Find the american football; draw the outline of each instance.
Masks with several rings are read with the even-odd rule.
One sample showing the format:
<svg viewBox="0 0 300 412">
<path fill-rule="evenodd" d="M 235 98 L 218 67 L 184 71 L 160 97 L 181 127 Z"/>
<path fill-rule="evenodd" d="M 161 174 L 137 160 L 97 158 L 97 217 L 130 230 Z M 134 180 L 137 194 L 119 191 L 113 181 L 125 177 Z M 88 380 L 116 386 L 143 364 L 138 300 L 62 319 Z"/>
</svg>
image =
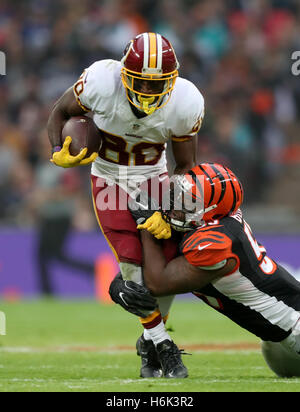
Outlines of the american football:
<svg viewBox="0 0 300 412">
<path fill-rule="evenodd" d="M 73 156 L 77 155 L 83 148 L 87 147 L 88 149 L 87 153 L 85 157 L 89 157 L 92 153 L 97 152 L 100 150 L 102 142 L 101 136 L 101 132 L 96 126 L 93 120 L 86 116 L 76 116 L 70 118 L 65 124 L 62 131 L 62 144 L 67 136 L 71 136 L 72 140 L 69 149 L 70 154 Z"/>
</svg>

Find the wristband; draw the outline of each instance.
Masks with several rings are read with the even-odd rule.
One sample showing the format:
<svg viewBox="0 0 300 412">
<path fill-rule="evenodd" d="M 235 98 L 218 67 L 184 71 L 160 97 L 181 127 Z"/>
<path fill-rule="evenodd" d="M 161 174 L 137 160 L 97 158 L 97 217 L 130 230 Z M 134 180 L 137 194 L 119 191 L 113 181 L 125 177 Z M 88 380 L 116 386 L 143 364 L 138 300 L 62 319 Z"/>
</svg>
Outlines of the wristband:
<svg viewBox="0 0 300 412">
<path fill-rule="evenodd" d="M 52 154 L 56 152 L 57 152 L 61 151 L 62 147 L 58 145 L 56 147 L 55 145 L 52 149 Z"/>
</svg>

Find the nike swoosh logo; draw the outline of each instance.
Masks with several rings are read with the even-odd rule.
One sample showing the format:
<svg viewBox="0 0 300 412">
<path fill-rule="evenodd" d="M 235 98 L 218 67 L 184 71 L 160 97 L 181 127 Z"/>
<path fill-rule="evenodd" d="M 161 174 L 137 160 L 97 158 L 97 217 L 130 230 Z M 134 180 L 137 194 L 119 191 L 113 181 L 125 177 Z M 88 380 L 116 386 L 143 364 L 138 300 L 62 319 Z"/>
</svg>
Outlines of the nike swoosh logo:
<svg viewBox="0 0 300 412">
<path fill-rule="evenodd" d="M 124 283 L 126 288 L 132 291 L 134 291 L 134 289 L 133 289 L 128 285 L 128 281 L 126 279 Z M 119 292 L 123 294 L 125 293 L 121 292 Z"/>
<path fill-rule="evenodd" d="M 123 292 L 119 292 L 119 295 L 122 300 L 127 307 L 128 305 L 126 301 L 125 301 L 123 297 L 124 293 Z"/>
<path fill-rule="evenodd" d="M 136 200 L 134 205 L 135 207 L 134 211 L 139 210 L 153 211 L 154 214 L 154 212 L 159 210 L 159 208 L 155 207 L 151 208 L 151 204 L 150 206 L 150 208 L 148 204 L 146 205 L 141 203 L 137 201 Z"/>
<path fill-rule="evenodd" d="M 203 246 L 198 246 L 198 250 L 201 250 L 206 248 L 211 245 L 213 244 L 211 243 L 208 244 Z"/>
<path fill-rule="evenodd" d="M 166 175 L 164 176 L 159 176 L 158 178 L 159 182 L 162 182 L 170 176 Z"/>
<path fill-rule="evenodd" d="M 136 201 L 136 205 L 140 207 L 140 209 L 147 210 L 148 210 L 148 205 L 143 204 Z"/>
</svg>

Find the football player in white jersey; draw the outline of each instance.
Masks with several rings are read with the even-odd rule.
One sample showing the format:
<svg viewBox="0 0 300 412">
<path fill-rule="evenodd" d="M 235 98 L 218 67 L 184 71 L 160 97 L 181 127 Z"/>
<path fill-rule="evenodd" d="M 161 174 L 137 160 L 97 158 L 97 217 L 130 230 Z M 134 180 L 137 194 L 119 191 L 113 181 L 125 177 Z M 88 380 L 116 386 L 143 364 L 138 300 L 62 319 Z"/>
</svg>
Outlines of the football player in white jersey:
<svg viewBox="0 0 300 412">
<path fill-rule="evenodd" d="M 146 188 L 160 203 L 164 189 L 168 183 L 167 167 L 165 150 L 167 142 L 171 141 L 175 163 L 175 174 L 182 174 L 195 165 L 197 133 L 200 129 L 204 113 L 204 100 L 198 89 L 191 82 L 177 76 L 179 65 L 173 47 L 166 38 L 156 33 L 143 33 L 128 43 L 121 61 L 109 60 L 97 61 L 85 70 L 73 87 L 67 90 L 54 106 L 48 121 L 48 133 L 52 148 L 52 163 L 62 167 L 70 167 L 92 163 L 92 189 L 95 213 L 99 224 L 118 261 L 123 279 L 142 284 L 142 248 L 136 224 L 127 208 L 127 199 L 139 188 Z M 162 375 L 160 363 L 156 355 L 155 346 L 166 340 L 170 343 L 164 347 L 170 363 L 176 366 L 171 368 L 173 377 L 187 377 L 187 371 L 180 358 L 180 352 L 166 331 L 164 324 L 168 316 L 173 297 L 159 298 L 159 307 L 153 312 L 147 311 L 146 301 L 144 316 L 141 321 L 145 331 L 137 343 L 137 350 L 142 359 L 141 377 L 158 377 Z M 78 116 L 92 111 L 94 121 L 101 132 L 103 142 L 100 151 L 91 155 L 88 159 L 84 158 L 86 153 L 85 148 L 76 156 L 71 156 L 68 149 L 71 139 L 67 138 L 62 146 L 61 133 L 64 122 L 72 116 Z M 168 261 L 175 257 L 177 245 L 169 239 L 164 241 L 163 247 L 164 255 Z M 155 224 L 156 215 L 152 217 Z"/>
<path fill-rule="evenodd" d="M 142 240 L 144 248 L 144 281 L 154 296 L 161 296 L 178 293 L 192 292 L 203 301 L 242 327 L 262 339 L 262 353 L 269 367 L 280 377 L 300 376 L 300 283 L 282 267 L 267 255 L 265 247 L 258 243 L 239 209 L 243 200 L 243 189 L 238 179 L 232 171 L 222 165 L 211 163 L 201 163 L 183 176 L 174 176 L 178 189 L 172 207 L 160 216 L 167 220 L 173 229 L 186 231 L 180 242 L 180 255 L 170 262 L 166 262 L 157 240 L 146 231 L 142 231 Z M 132 303 L 137 311 L 144 295 L 150 304 L 149 291 L 141 289 L 137 291 L 130 290 L 121 278 L 117 276 L 110 286 L 111 297 L 115 296 L 115 289 L 122 293 L 125 300 Z M 180 205 L 175 209 L 176 199 L 194 199 L 194 205 L 199 204 L 198 212 L 187 212 Z M 133 211 L 133 215 L 139 219 L 146 212 L 142 211 Z M 155 299 L 151 304 L 156 305 Z"/>
</svg>

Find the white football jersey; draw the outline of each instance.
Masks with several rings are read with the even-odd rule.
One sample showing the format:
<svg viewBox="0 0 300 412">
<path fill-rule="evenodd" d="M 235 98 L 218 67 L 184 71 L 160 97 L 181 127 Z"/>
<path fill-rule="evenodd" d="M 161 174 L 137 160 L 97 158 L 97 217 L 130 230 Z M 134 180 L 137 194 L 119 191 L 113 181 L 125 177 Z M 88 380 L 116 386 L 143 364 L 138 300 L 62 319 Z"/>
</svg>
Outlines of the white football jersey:
<svg viewBox="0 0 300 412">
<path fill-rule="evenodd" d="M 96 62 L 86 69 L 73 87 L 75 96 L 80 106 L 87 111 L 92 111 L 94 122 L 102 132 L 103 138 L 103 143 L 99 152 L 99 156 L 92 165 L 91 174 L 114 181 L 124 178 L 135 181 L 151 178 L 167 171 L 165 150 L 166 144 L 170 139 L 179 140 L 184 140 L 196 134 L 200 128 L 204 113 L 204 99 L 198 89 L 189 81 L 179 77 L 176 82 L 175 87 L 167 104 L 150 115 L 137 119 L 131 108 L 121 81 L 121 62 L 113 60 L 102 60 Z"/>
</svg>

